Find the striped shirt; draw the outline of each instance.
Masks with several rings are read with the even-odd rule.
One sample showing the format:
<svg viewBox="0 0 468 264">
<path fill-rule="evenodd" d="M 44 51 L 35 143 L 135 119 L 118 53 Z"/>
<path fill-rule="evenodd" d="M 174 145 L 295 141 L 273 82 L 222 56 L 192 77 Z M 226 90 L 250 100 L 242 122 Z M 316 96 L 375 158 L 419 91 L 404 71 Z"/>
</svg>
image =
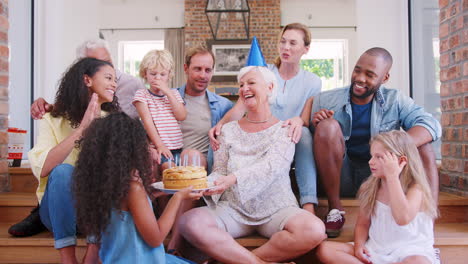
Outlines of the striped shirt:
<svg viewBox="0 0 468 264">
<path fill-rule="evenodd" d="M 180 149 L 183 147 L 182 134 L 179 123 L 175 118 L 169 99 L 165 96 L 159 96 L 152 93 L 147 89 L 140 89 L 135 94 L 133 101 L 133 103 L 137 102 L 141 102 L 147 105 L 154 124 L 161 139 L 164 144 L 169 150 Z M 179 93 L 176 89 L 171 90 L 179 102 L 184 103 L 184 102 Z"/>
</svg>

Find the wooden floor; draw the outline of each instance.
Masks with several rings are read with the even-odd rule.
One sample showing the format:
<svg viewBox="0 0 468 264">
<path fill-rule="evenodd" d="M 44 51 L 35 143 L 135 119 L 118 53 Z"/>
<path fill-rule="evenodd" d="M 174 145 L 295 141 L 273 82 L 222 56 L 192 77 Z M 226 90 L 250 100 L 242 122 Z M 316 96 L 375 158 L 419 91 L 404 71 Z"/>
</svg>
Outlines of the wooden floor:
<svg viewBox="0 0 468 264">
<path fill-rule="evenodd" d="M 30 173 L 29 169 L 12 170 L 12 192 L 6 193 L 0 193 L 0 263 L 59 263 L 60 259 L 57 251 L 53 248 L 54 242 L 51 232 L 43 232 L 35 236 L 24 238 L 13 238 L 7 232 L 10 225 L 19 221 L 29 214 L 30 210 L 38 204 L 34 191 L 37 185 L 37 181 Z M 468 197 L 462 197 L 446 193 L 441 193 L 439 199 L 439 208 L 441 216 L 436 222 L 435 229 L 435 246 L 441 250 L 442 263 L 456 264 L 461 263 L 468 263 Z M 357 199 L 342 199 L 346 214 L 346 222 L 340 237 L 330 240 L 344 242 L 349 242 L 353 240 L 353 232 L 359 206 Z M 266 239 L 259 236 L 250 236 L 237 239 L 238 243 L 250 249 L 258 247 L 265 243 Z M 78 257 L 83 257 L 85 249 L 85 241 L 82 237 L 78 239 L 77 253 Z M 327 201 L 321 198 L 317 214 L 323 217 L 327 211 Z M 311 252 L 295 262 L 300 263 L 317 263 Z"/>
</svg>

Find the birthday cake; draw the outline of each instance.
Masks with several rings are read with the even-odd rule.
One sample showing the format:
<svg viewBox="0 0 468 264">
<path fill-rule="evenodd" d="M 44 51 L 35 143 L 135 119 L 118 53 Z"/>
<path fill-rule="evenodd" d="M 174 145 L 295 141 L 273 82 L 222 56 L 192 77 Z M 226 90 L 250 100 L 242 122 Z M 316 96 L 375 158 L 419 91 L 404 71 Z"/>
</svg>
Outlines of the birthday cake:
<svg viewBox="0 0 468 264">
<path fill-rule="evenodd" d="M 164 188 L 169 189 L 182 189 L 193 185 L 193 189 L 203 189 L 208 187 L 207 178 L 207 173 L 204 167 L 194 166 L 178 166 L 167 169 L 163 171 L 163 182 Z"/>
</svg>

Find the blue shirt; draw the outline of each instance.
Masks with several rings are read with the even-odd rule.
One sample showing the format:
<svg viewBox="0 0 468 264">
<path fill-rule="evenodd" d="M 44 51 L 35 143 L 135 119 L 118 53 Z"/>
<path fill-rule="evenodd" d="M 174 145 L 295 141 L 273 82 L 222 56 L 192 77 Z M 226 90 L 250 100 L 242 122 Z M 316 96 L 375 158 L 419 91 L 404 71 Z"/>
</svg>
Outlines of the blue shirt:
<svg viewBox="0 0 468 264">
<path fill-rule="evenodd" d="M 346 141 L 347 153 L 351 160 L 355 160 L 359 161 L 368 162 L 370 158 L 370 150 L 369 141 L 371 136 L 370 133 L 370 125 L 371 115 L 372 101 L 364 105 L 355 104 L 351 101 L 352 111 L 352 124 L 351 135 L 348 141 Z"/>
<path fill-rule="evenodd" d="M 214 127 L 231 108 L 232 108 L 233 104 L 231 101 L 226 98 L 209 91 L 207 88 L 206 93 L 208 99 L 211 115 L 211 127 Z M 209 147 L 207 160 L 208 166 L 208 173 L 211 172 L 211 168 L 213 164 L 213 151 L 210 145 Z M 186 84 L 178 88 L 177 88 L 180 94 L 183 99 L 185 98 L 185 94 Z"/>
<path fill-rule="evenodd" d="M 101 244 L 99 254 L 103 264 L 110 263 L 114 264 L 117 263 L 156 263 L 179 264 L 187 264 L 192 262 L 186 261 L 174 256 L 165 253 L 163 244 L 154 248 L 149 246 L 143 239 L 136 228 L 132 215 L 127 211 L 119 211 L 112 209 L 110 221 L 102 235 L 101 240 Z M 148 201 L 151 205 L 149 198 Z"/>
<path fill-rule="evenodd" d="M 431 134 L 433 142 L 441 137 L 441 128 L 440 124 L 431 114 L 427 112 L 420 106 L 414 103 L 413 99 L 405 95 L 398 90 L 385 88 L 384 86 L 380 86 L 373 99 L 373 103 L 371 109 L 370 131 L 371 137 L 382 132 L 385 132 L 402 128 L 406 131 L 415 126 L 420 126 L 425 128 Z M 312 109 L 312 116 L 322 108 L 335 111 L 333 118 L 340 124 L 345 141 L 350 139 L 352 127 L 352 111 L 350 95 L 350 86 L 335 89 L 321 93 L 315 97 Z M 315 129 L 312 125 L 310 129 Z"/>
</svg>

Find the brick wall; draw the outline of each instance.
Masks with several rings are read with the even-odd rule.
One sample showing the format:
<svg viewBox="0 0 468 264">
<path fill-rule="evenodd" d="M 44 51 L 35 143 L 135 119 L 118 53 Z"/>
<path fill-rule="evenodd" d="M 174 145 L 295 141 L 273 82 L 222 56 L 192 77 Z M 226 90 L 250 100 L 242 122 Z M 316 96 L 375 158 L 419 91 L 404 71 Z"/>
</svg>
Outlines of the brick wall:
<svg viewBox="0 0 468 264">
<path fill-rule="evenodd" d="M 440 176 L 440 180 L 441 190 L 457 194 L 468 196 L 468 78 L 468 0 L 439 0 L 440 14 L 440 26 L 439 30 L 440 44 L 440 71 L 441 89 L 440 87 L 442 115 L 441 121 L 443 129 L 442 148 L 442 164 Z"/>
<path fill-rule="evenodd" d="M 0 192 L 7 191 L 9 187 L 8 164 L 6 159 L 8 150 L 8 133 L 7 135 L 9 105 L 8 104 L 9 62 L 8 30 L 9 26 L 8 17 L 8 0 L 0 0 Z"/>
<path fill-rule="evenodd" d="M 9 181 L 7 157 L 8 147 L 8 133 L 7 135 L 9 106 L 8 102 L 9 64 L 8 27 L 9 29 L 8 12 L 8 0 L 0 0 L 0 192 L 8 191 L 9 187 Z"/>
<path fill-rule="evenodd" d="M 273 63 L 274 59 L 277 55 L 277 45 L 278 35 L 280 31 L 280 0 L 248 0 L 250 11 L 250 37 L 257 36 L 267 63 Z M 186 49 L 200 44 L 205 45 L 207 40 L 212 40 L 213 38 L 205 11 L 207 0 L 185 0 L 185 43 Z M 242 32 L 236 32 L 240 29 L 234 25 L 230 29 L 232 30 L 231 34 L 242 36 Z M 225 33 L 224 28 L 221 28 L 217 38 L 231 36 Z M 229 84 L 227 83 L 219 83 L 213 82 L 214 85 L 221 84 Z M 227 17 L 233 17 L 236 15 L 232 14 Z M 227 25 L 220 24 L 222 27 Z"/>
</svg>

